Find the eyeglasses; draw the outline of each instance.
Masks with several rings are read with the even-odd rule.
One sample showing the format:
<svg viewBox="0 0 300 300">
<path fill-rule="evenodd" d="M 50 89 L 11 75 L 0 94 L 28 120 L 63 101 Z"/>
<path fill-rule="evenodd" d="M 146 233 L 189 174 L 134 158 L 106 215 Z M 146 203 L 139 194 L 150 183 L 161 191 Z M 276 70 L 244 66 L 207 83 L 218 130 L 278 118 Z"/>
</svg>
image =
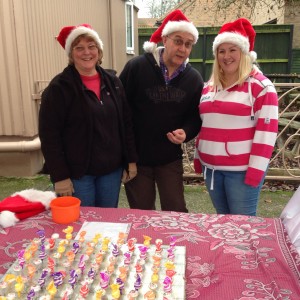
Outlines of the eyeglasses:
<svg viewBox="0 0 300 300">
<path fill-rule="evenodd" d="M 186 47 L 184 48 L 191 49 L 193 45 L 193 42 L 189 41 L 184 42 L 184 40 L 179 38 L 174 38 L 174 39 L 168 36 L 165 36 L 170 39 L 171 39 L 176 46 L 180 46 L 184 45 Z"/>
<path fill-rule="evenodd" d="M 87 45 L 87 49 L 90 51 L 94 51 L 99 49 L 98 48 L 97 45 L 93 44 L 92 44 L 88 46 Z M 86 47 L 81 46 L 77 46 L 73 48 L 76 52 L 81 52 L 85 51 Z"/>
</svg>

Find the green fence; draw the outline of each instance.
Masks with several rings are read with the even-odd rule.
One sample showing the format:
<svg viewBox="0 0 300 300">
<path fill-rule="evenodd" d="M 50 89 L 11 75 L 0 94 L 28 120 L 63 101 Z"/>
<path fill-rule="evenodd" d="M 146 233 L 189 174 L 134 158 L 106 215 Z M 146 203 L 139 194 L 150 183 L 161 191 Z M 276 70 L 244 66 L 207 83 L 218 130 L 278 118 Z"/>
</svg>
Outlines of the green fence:
<svg viewBox="0 0 300 300">
<path fill-rule="evenodd" d="M 290 74 L 292 71 L 292 59 L 296 59 L 298 61 L 300 70 L 300 52 L 292 52 L 293 25 L 259 25 L 254 27 L 256 34 L 255 51 L 257 52 L 258 62 L 262 71 L 266 74 L 274 75 L 275 79 L 277 74 Z M 190 62 L 203 76 L 204 80 L 208 80 L 211 70 L 213 61 L 212 46 L 213 41 L 218 32 L 221 27 L 198 27 L 199 37 L 198 43 L 194 46 L 190 56 Z M 144 42 L 149 40 L 151 35 L 157 28 L 139 28 L 139 53 L 143 53 L 143 46 Z M 285 78 L 279 76 L 276 80 L 278 82 L 286 82 L 293 80 L 288 76 Z"/>
</svg>

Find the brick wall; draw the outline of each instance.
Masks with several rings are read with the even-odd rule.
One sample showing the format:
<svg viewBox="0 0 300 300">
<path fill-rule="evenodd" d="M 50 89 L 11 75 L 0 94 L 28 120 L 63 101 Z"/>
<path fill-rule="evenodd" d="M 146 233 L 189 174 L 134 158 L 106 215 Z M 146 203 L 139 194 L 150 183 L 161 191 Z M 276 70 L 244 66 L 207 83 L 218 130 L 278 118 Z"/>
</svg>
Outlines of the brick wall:
<svg viewBox="0 0 300 300">
<path fill-rule="evenodd" d="M 292 24 L 294 25 L 293 42 L 293 48 L 300 48 L 300 4 L 299 2 L 295 2 L 292 4 L 286 5 L 286 8 L 284 18 L 284 23 L 287 24 Z"/>
</svg>

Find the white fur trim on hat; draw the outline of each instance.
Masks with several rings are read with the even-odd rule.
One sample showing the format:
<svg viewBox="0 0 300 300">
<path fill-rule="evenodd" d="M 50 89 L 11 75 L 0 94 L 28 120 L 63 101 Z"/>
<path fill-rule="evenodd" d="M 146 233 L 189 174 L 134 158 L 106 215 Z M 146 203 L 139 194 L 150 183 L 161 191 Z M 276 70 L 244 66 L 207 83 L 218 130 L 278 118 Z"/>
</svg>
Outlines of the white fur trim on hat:
<svg viewBox="0 0 300 300">
<path fill-rule="evenodd" d="M 165 26 L 163 30 L 162 31 L 162 35 L 160 36 L 166 36 L 174 32 L 187 32 L 193 35 L 194 39 L 193 45 L 194 44 L 196 44 L 198 39 L 199 34 L 197 29 L 191 22 L 185 21 L 169 21 Z"/>
<path fill-rule="evenodd" d="M 28 189 L 12 194 L 12 196 L 14 196 L 18 195 L 30 202 L 38 202 L 44 205 L 46 209 L 49 209 L 50 208 L 50 204 L 53 199 L 57 197 L 55 193 L 51 191 L 43 191 L 32 189 Z"/>
<path fill-rule="evenodd" d="M 88 28 L 84 26 L 79 26 L 74 29 L 71 32 L 68 36 L 66 40 L 65 47 L 66 54 L 69 55 L 71 49 L 70 49 L 73 42 L 78 36 L 85 34 L 90 34 L 98 45 L 101 50 L 103 50 L 103 43 L 98 34 L 95 30 Z"/>
<path fill-rule="evenodd" d="M 238 33 L 230 32 L 224 32 L 222 33 L 217 35 L 213 43 L 213 53 L 216 54 L 217 48 L 223 43 L 230 43 L 236 45 L 241 49 L 243 53 L 248 54 L 249 54 L 249 42 L 248 38 Z"/>
<path fill-rule="evenodd" d="M 15 215 L 15 213 L 8 211 L 2 211 L 0 214 L 0 226 L 2 226 L 4 228 L 12 226 L 14 226 L 19 220 Z"/>
<path fill-rule="evenodd" d="M 143 48 L 145 51 L 146 52 L 150 53 L 154 53 L 154 52 L 156 49 L 157 48 L 157 44 L 153 42 L 146 41 L 145 43 L 144 41 Z"/>
</svg>

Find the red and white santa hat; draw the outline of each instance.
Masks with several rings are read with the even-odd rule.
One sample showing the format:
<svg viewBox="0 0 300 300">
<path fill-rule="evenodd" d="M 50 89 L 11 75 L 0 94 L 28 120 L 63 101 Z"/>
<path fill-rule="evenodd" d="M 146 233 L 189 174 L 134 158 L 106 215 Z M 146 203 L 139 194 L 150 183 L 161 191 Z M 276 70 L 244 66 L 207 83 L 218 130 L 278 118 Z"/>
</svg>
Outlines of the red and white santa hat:
<svg viewBox="0 0 300 300">
<path fill-rule="evenodd" d="M 0 226 L 6 228 L 15 225 L 19 221 L 35 215 L 49 209 L 51 201 L 56 198 L 56 194 L 51 191 L 41 191 L 33 189 L 29 189 L 17 192 L 6 198 L 0 201 Z"/>
<path fill-rule="evenodd" d="M 249 20 L 244 18 L 240 18 L 234 21 L 224 24 L 221 28 L 213 43 L 213 52 L 215 56 L 217 49 L 222 43 L 229 43 L 237 45 L 241 49 L 243 53 L 247 54 L 251 57 L 253 62 L 256 61 L 257 55 L 254 51 L 254 46 L 256 33 Z"/>
<path fill-rule="evenodd" d="M 157 47 L 157 43 L 161 42 L 163 36 L 166 36 L 174 32 L 187 32 L 193 35 L 194 39 L 194 45 L 197 42 L 199 33 L 197 29 L 187 18 L 182 12 L 181 10 L 175 10 L 166 16 L 164 20 L 160 26 L 151 36 L 150 41 L 146 41 L 143 46 L 144 50 L 149 53 L 153 53 Z"/>
<path fill-rule="evenodd" d="M 56 38 L 57 40 L 60 44 L 65 50 L 68 56 L 70 54 L 71 46 L 74 40 L 79 36 L 84 34 L 88 34 L 91 35 L 94 40 L 97 44 L 100 49 L 103 50 L 103 43 L 98 34 L 94 29 L 92 29 L 91 25 L 87 24 L 80 24 L 82 25 L 74 26 L 67 26 L 62 28 L 59 34 Z"/>
</svg>

